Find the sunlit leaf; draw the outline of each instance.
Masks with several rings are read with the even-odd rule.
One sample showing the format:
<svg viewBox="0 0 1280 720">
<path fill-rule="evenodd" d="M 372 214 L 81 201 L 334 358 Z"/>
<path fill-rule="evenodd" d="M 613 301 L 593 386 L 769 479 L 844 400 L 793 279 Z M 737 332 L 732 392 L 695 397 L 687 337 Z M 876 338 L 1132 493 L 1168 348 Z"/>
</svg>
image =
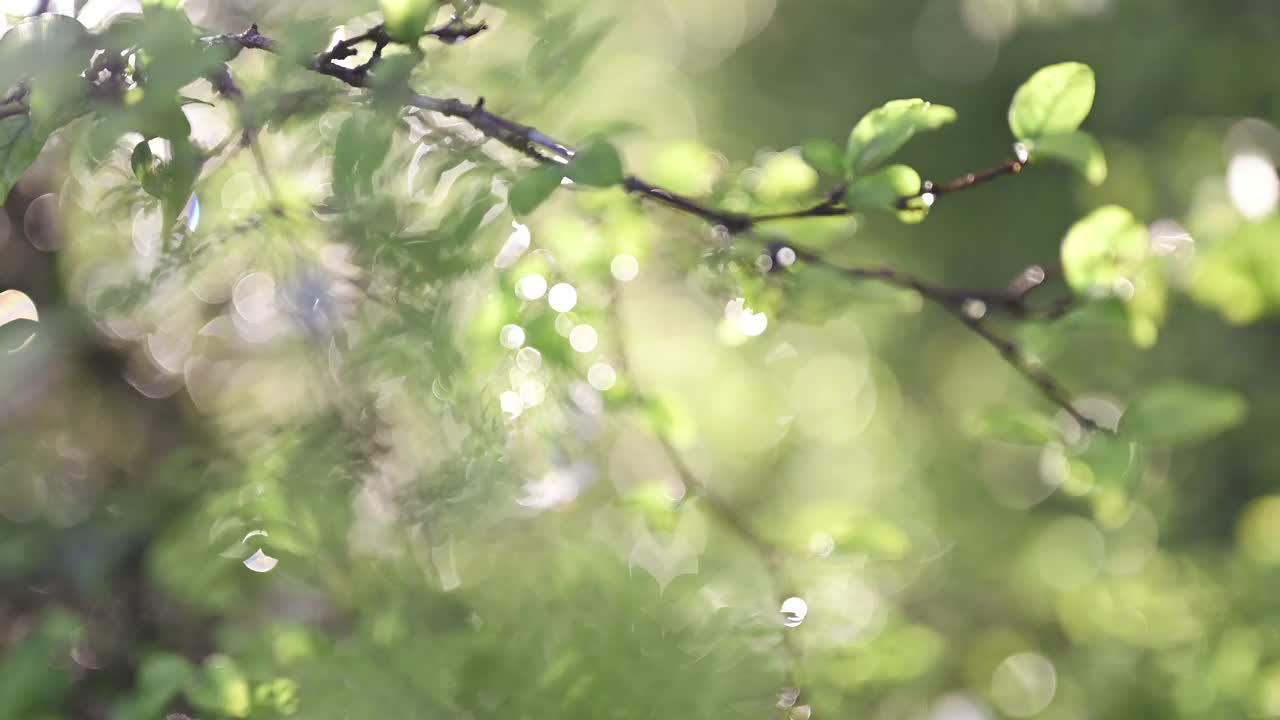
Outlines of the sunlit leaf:
<svg viewBox="0 0 1280 720">
<path fill-rule="evenodd" d="M 1065 62 L 1040 69 L 1016 91 L 1009 112 L 1009 126 L 1016 138 L 1023 139 L 1036 139 L 1047 135 L 1071 132 L 1079 127 L 1091 110 L 1095 93 L 1095 79 L 1093 69 L 1079 62 Z"/>
<path fill-rule="evenodd" d="M 1128 408 L 1121 420 L 1121 430 L 1143 442 L 1153 445 L 1169 445 L 1206 439 L 1238 425 L 1246 416 L 1247 404 L 1243 396 L 1234 391 L 1194 384 L 1183 381 L 1173 381 L 1151 388 L 1139 395 Z"/>
<path fill-rule="evenodd" d="M 1032 162 L 1042 157 L 1060 161 L 1071 166 L 1083 174 L 1090 184 L 1098 185 L 1106 179 L 1107 173 L 1106 160 L 1101 148 L 1093 137 L 1084 131 L 1077 130 L 1068 132 L 1045 135 L 1026 142 Z"/>
<path fill-rule="evenodd" d="M 394 124 L 383 115 L 356 112 L 349 116 L 339 129 L 334 149 L 332 169 L 334 194 L 341 202 L 350 203 L 373 194 L 373 177 L 384 162 L 391 143 L 394 131 Z"/>
<path fill-rule="evenodd" d="M 607 187 L 620 183 L 623 178 L 623 169 L 620 155 L 613 145 L 602 140 L 591 143 L 577 152 L 564 170 L 564 174 L 576 183 L 593 187 Z"/>
<path fill-rule="evenodd" d="M 529 171 L 511 186 L 508 199 L 513 212 L 519 215 L 529 214 L 543 203 L 561 185 L 564 171 L 562 167 L 555 165 L 544 165 Z"/>
<path fill-rule="evenodd" d="M 1064 272 L 1068 284 L 1077 291 L 1108 295 L 1118 291 L 1117 283 L 1128 280 L 1147 256 L 1149 242 L 1146 228 L 1135 220 L 1129 210 L 1112 205 L 1100 208 L 1073 225 L 1062 243 L 1061 254 Z"/>
<path fill-rule="evenodd" d="M 843 153 L 835 142 L 825 139 L 815 139 L 805 143 L 802 149 L 802 157 L 810 166 L 823 173 L 835 177 L 843 177 L 846 173 Z"/>
<path fill-rule="evenodd" d="M 92 48 L 90 35 L 80 22 L 66 15 L 48 13 L 20 20 L 0 38 L 0 96 L 25 75 L 31 75 L 34 87 L 50 79 L 60 80 L 77 76 L 87 64 Z"/>
<path fill-rule="evenodd" d="M 810 196 L 817 184 L 818 176 L 814 169 L 798 155 L 792 152 L 773 153 L 763 164 L 753 191 L 757 198 L 767 203 L 793 198 Z"/>
<path fill-rule="evenodd" d="M 248 681 L 236 662 L 226 655 L 213 655 L 206 660 L 199 676 L 188 684 L 186 695 L 197 708 L 238 718 L 248 717 L 252 708 L 251 688 Z"/>
<path fill-rule="evenodd" d="M 893 100 L 865 115 L 855 126 L 851 132 L 846 149 L 845 164 L 848 171 L 856 175 L 880 164 L 891 156 L 918 132 L 936 129 L 955 120 L 957 112 L 951 107 L 933 104 L 921 99 Z"/>
</svg>

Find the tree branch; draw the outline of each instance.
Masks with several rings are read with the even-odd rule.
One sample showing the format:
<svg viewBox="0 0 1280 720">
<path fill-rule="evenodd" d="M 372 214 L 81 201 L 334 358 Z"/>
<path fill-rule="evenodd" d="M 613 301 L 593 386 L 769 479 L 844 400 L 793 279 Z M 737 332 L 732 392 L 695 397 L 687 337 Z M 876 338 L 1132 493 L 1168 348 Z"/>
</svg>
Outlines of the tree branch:
<svg viewBox="0 0 1280 720">
<path fill-rule="evenodd" d="M 1070 302 L 1034 313 L 1026 304 L 1026 297 L 1043 279 L 1017 285 L 1006 291 L 970 290 L 933 285 L 889 268 L 848 268 L 832 264 L 810 251 L 792 248 L 795 258 L 857 280 L 872 279 L 914 290 L 943 307 L 1001 353 L 1002 358 L 1037 387 L 1044 396 L 1070 414 L 1084 429 L 1097 430 L 1098 424 L 1076 410 L 1065 390 L 1012 342 L 993 332 L 983 320 L 987 308 L 995 307 L 1019 318 L 1054 319 L 1072 307 Z M 438 98 L 411 92 L 407 101 L 411 106 L 464 120 L 485 135 L 542 163 L 566 163 L 575 156 L 571 147 L 532 128 L 486 110 L 483 97 L 473 104 L 454 98 Z M 625 176 L 622 185 L 626 191 L 724 228 L 732 234 L 748 233 L 764 222 L 812 217 L 850 216 L 854 211 L 843 205 L 844 187 L 836 187 L 823 202 L 803 210 L 774 214 L 752 215 L 718 209 L 633 176 Z M 898 198 L 896 205 L 903 209 L 921 200 L 931 206 L 939 197 L 977 187 L 999 178 L 1020 173 L 1026 164 L 1022 155 L 998 165 L 939 185 L 925 180 L 918 193 Z M 335 65 L 333 58 L 348 52 L 355 43 L 370 39 L 379 43 L 377 28 L 350 39 L 315 57 L 307 67 L 357 88 L 367 87 L 367 72 Z M 261 34 L 255 24 L 242 33 L 209 37 L 202 41 L 206 46 L 227 48 L 233 56 L 240 49 L 258 49 L 277 53 L 279 43 Z"/>
</svg>

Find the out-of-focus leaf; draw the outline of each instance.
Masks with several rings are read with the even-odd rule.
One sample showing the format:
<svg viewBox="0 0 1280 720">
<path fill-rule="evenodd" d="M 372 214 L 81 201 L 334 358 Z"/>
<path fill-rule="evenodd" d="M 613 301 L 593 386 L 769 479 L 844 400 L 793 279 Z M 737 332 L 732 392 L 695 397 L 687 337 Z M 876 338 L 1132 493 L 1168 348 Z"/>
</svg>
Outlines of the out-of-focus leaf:
<svg viewBox="0 0 1280 720">
<path fill-rule="evenodd" d="M 23 114 L 0 119 L 0 200 L 6 198 L 13 186 L 38 155 L 48 135 L 35 132 L 30 116 Z"/>
<path fill-rule="evenodd" d="M 519 215 L 531 213 L 546 200 L 561 185 L 564 174 L 563 167 L 556 165 L 543 165 L 528 172 L 511 186 L 508 198 L 512 211 Z"/>
<path fill-rule="evenodd" d="M 162 201 L 164 228 L 171 227 L 188 202 L 202 162 L 198 152 L 189 141 L 182 139 L 170 142 L 173 152 L 172 158 L 167 162 L 159 162 L 155 157 L 147 141 L 143 140 L 136 145 L 131 155 L 131 167 L 146 192 Z"/>
<path fill-rule="evenodd" d="M 607 187 L 621 183 L 623 176 L 623 170 L 621 158 L 616 148 L 606 141 L 601 140 L 592 143 L 577 152 L 564 170 L 564 174 L 576 183 L 594 187 Z"/>
<path fill-rule="evenodd" d="M 118 720 L 148 720 L 162 716 L 169 703 L 192 681 L 196 670 L 186 658 L 172 653 L 158 652 L 149 655 L 143 660 L 136 682 L 137 689 L 133 696 L 116 706 L 114 717 Z"/>
<path fill-rule="evenodd" d="M 72 679 L 64 663 L 79 626 L 76 617 L 64 611 L 55 609 L 45 614 L 34 629 L 14 645 L 7 648 L 3 662 L 0 666 L 0 718 L 26 718 L 43 709 L 57 705 L 59 700 L 70 688 Z"/>
<path fill-rule="evenodd" d="M 878 165 L 890 157 L 918 132 L 936 129 L 955 120 L 957 114 L 953 108 L 928 102 L 918 98 L 891 101 L 867 114 L 859 120 L 851 132 L 845 152 L 845 166 L 851 174 L 859 174 Z"/>
<path fill-rule="evenodd" d="M 971 417 L 968 427 L 969 432 L 976 437 L 987 438 L 1020 445 L 1042 446 L 1050 442 L 1061 439 L 1061 433 L 1058 426 L 1052 418 L 1021 407 L 1000 407 L 988 409 Z"/>
<path fill-rule="evenodd" d="M 397 42 L 408 44 L 416 44 L 433 14 L 436 4 L 430 0 L 380 0 L 380 7 L 388 34 Z"/>
<path fill-rule="evenodd" d="M 770 203 L 808 197 L 817 185 L 818 173 L 795 152 L 780 152 L 772 155 L 763 163 L 753 193 L 763 202 Z"/>
<path fill-rule="evenodd" d="M 373 177 L 384 161 L 391 144 L 394 128 L 392 121 L 380 114 L 354 113 L 347 118 L 339 129 L 335 145 L 332 168 L 334 193 L 339 200 L 348 204 L 373 193 Z"/>
<path fill-rule="evenodd" d="M 891 165 L 873 174 L 858 178 L 850 186 L 845 195 L 845 202 L 848 207 L 856 211 L 875 210 L 897 211 L 899 198 L 910 197 L 919 193 L 921 188 L 921 178 L 913 168 L 905 165 Z"/>
<path fill-rule="evenodd" d="M 252 708 L 252 700 L 250 684 L 236 662 L 226 655 L 213 655 L 206 660 L 199 676 L 187 684 L 186 695 L 193 705 L 209 712 L 239 718 L 248 717 Z"/>
<path fill-rule="evenodd" d="M 1232 428 L 1243 420 L 1247 411 L 1247 404 L 1244 398 L 1235 391 L 1194 384 L 1183 381 L 1172 381 L 1151 388 L 1139 395 L 1128 408 L 1122 418 L 1120 428 L 1129 435 L 1151 445 L 1170 445 L 1206 439 Z"/>
<path fill-rule="evenodd" d="M 1064 272 L 1068 284 L 1077 291 L 1105 295 L 1115 293 L 1118 282 L 1125 281 L 1137 271 L 1148 253 L 1148 237 L 1146 228 L 1135 220 L 1129 210 L 1111 204 L 1098 209 L 1073 225 L 1062 243 L 1061 254 Z"/>
<path fill-rule="evenodd" d="M 1009 125 L 1015 137 L 1023 140 L 1040 138 L 1052 134 L 1068 133 L 1077 129 L 1088 115 L 1093 103 L 1095 92 L 1095 78 L 1093 70 L 1089 66 L 1076 62 L 1067 62 L 1045 67 L 1036 72 L 1016 91 L 1009 110 Z"/>
<path fill-rule="evenodd" d="M 1051 134 L 1028 140 L 1026 144 L 1033 161 L 1042 157 L 1060 161 L 1071 166 L 1080 172 L 1091 184 L 1098 185 L 1106 179 L 1107 173 L 1106 160 L 1101 148 L 1093 137 L 1084 131 L 1077 130 Z"/>
<path fill-rule="evenodd" d="M 31 75 L 33 88 L 47 80 L 74 77 L 84 70 L 91 54 L 91 38 L 82 24 L 70 16 L 47 13 L 19 21 L 0 38 L 0 94 L 4 93 L 23 76 Z"/>
<path fill-rule="evenodd" d="M 810 166 L 823 173 L 835 177 L 845 177 L 844 154 L 836 143 L 827 139 L 815 139 L 805 143 L 802 149 L 802 157 Z"/>
</svg>

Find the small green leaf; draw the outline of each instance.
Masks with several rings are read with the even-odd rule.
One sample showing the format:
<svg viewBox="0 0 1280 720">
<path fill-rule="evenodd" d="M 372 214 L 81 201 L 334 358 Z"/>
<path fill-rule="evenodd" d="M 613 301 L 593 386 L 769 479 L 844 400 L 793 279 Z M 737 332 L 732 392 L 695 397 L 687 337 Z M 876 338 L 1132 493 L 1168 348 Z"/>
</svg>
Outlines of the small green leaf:
<svg viewBox="0 0 1280 720">
<path fill-rule="evenodd" d="M 0 203 L 6 198 L 13 186 L 21 177 L 27 168 L 37 157 L 47 138 L 47 134 L 38 132 L 34 129 L 31 118 L 26 114 L 0 119 Z"/>
<path fill-rule="evenodd" d="M 891 165 L 873 174 L 858 179 L 846 190 L 845 203 L 849 208 L 856 211 L 875 210 L 899 211 L 899 200 L 917 195 L 921 188 L 921 178 L 915 170 L 905 165 Z"/>
<path fill-rule="evenodd" d="M 764 203 L 773 203 L 794 199 L 809 198 L 818 184 L 818 173 L 795 152 L 780 152 L 772 154 L 762 163 L 752 193 Z"/>
<path fill-rule="evenodd" d="M 878 165 L 891 156 L 918 132 L 936 129 L 955 120 L 957 112 L 951 107 L 933 104 L 920 99 L 893 100 L 865 115 L 853 128 L 846 148 L 845 165 L 850 173 L 859 174 Z"/>
<path fill-rule="evenodd" d="M 986 410 L 972 417 L 968 425 L 969 432 L 976 437 L 993 439 L 1012 444 L 1039 446 L 1061 439 L 1061 433 L 1058 427 L 1050 417 L 1015 407 L 1000 407 Z"/>
<path fill-rule="evenodd" d="M 844 177 L 846 173 L 843 155 L 837 144 L 827 139 L 814 139 L 806 143 L 802 149 L 802 157 L 813 168 L 825 174 L 836 177 Z"/>
<path fill-rule="evenodd" d="M 532 212 L 546 200 L 561 185 L 564 174 L 563 166 L 548 164 L 534 169 L 513 184 L 509 192 L 509 203 L 513 212 L 519 215 L 524 215 Z"/>
<path fill-rule="evenodd" d="M 565 168 L 564 174 L 576 183 L 593 187 L 608 187 L 620 183 L 623 178 L 622 162 L 618 151 L 607 141 L 596 141 L 579 150 Z"/>
<path fill-rule="evenodd" d="M 1068 284 L 1077 291 L 1104 296 L 1112 294 L 1121 280 L 1129 279 L 1137 272 L 1148 253 L 1149 242 L 1146 228 L 1135 220 L 1129 211 L 1119 206 L 1109 205 L 1098 209 L 1073 225 L 1064 239 L 1061 250 L 1064 273 Z"/>
<path fill-rule="evenodd" d="M 1045 67 L 1038 71 L 1016 91 L 1009 110 L 1009 124 L 1014 136 L 1021 140 L 1035 139 L 1051 134 L 1066 133 L 1077 129 L 1091 111 L 1095 93 L 1095 78 L 1093 70 L 1089 66 L 1076 62 L 1067 62 Z"/>
<path fill-rule="evenodd" d="M 165 228 L 171 228 L 188 201 L 203 161 L 195 147 L 186 138 L 170 141 L 174 154 L 168 162 L 159 162 L 155 157 L 147 141 L 143 140 L 136 145 L 131 155 L 131 167 L 146 193 L 161 200 Z"/>
<path fill-rule="evenodd" d="M 66 15 L 47 13 L 20 20 L 0 38 L 0 95 L 5 92 L 24 76 L 31 76 L 33 88 L 39 87 L 50 79 L 59 81 L 78 76 L 88 63 L 92 50 L 92 38 L 84 26 L 78 21 Z"/>
<path fill-rule="evenodd" d="M 1088 182 L 1094 185 L 1101 184 L 1107 177 L 1107 164 L 1101 148 L 1093 137 L 1084 131 L 1076 130 L 1067 132 L 1046 135 L 1030 140 L 1026 143 L 1032 162 L 1042 157 L 1060 161 L 1073 167 L 1084 175 Z"/>
<path fill-rule="evenodd" d="M 1183 381 L 1171 381 L 1144 392 L 1129 406 L 1121 420 L 1120 429 L 1137 439 L 1153 445 L 1169 445 L 1202 440 L 1225 431 L 1239 424 L 1247 414 L 1247 403 L 1241 395 L 1234 391 L 1193 384 Z"/>
<path fill-rule="evenodd" d="M 416 45 L 435 9 L 435 3 L 431 0 L 381 0 L 380 5 L 388 34 L 397 42 Z"/>
</svg>

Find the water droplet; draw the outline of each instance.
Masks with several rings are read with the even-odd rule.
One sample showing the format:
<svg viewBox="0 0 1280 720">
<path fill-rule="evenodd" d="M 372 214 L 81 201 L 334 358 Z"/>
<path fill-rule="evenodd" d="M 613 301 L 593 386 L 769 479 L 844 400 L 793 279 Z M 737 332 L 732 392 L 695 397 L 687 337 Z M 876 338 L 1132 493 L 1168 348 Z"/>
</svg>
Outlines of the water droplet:
<svg viewBox="0 0 1280 720">
<path fill-rule="evenodd" d="M 541 298 L 547 291 L 547 280 L 540 274 L 536 273 L 532 273 L 521 278 L 517 283 L 516 288 L 516 292 L 518 296 L 526 300 L 535 300 Z"/>
<path fill-rule="evenodd" d="M 796 262 L 796 254 L 793 248 L 784 246 L 777 251 L 776 256 L 778 263 L 784 267 L 790 267 Z"/>
<path fill-rule="evenodd" d="M 638 275 L 639 267 L 637 259 L 631 255 L 627 254 L 620 254 L 614 258 L 611 264 L 611 272 L 614 278 L 622 282 L 628 282 L 634 279 Z"/>
<path fill-rule="evenodd" d="M 577 292 L 575 288 L 567 283 L 556 283 L 550 290 L 547 296 L 550 307 L 554 310 L 561 313 L 568 312 L 574 308 L 577 302 Z"/>
<path fill-rule="evenodd" d="M 519 387 L 519 396 L 525 408 L 532 408 L 542 403 L 545 398 L 545 386 L 541 381 L 534 379 L 524 380 Z"/>
<path fill-rule="evenodd" d="M 1029 151 L 1026 145 L 1020 142 L 1018 142 L 1013 144 L 1013 151 L 1018 162 L 1022 164 L 1028 163 L 1029 155 Z"/>
<path fill-rule="evenodd" d="M 248 558 L 243 561 L 244 566 L 252 571 L 260 573 L 265 573 L 270 571 L 275 568 L 278 563 L 278 559 L 270 556 L 258 549 Z"/>
<path fill-rule="evenodd" d="M 522 347 L 526 339 L 526 335 L 524 329 L 518 325 L 510 324 L 503 326 L 500 332 L 500 342 L 503 347 L 510 349 L 516 349 Z"/>
<path fill-rule="evenodd" d="M 931 192 L 925 192 L 920 195 L 920 199 L 925 208 L 929 208 L 936 202 L 936 195 Z"/>
<path fill-rule="evenodd" d="M 29 242 L 38 250 L 45 252 L 53 252 L 60 248 L 61 236 L 57 215 L 57 197 L 51 193 L 47 193 L 36 198 L 28 205 L 24 217 L 24 232 Z"/>
<path fill-rule="evenodd" d="M 541 354 L 538 350 L 532 347 L 522 347 L 516 354 L 516 364 L 518 368 L 527 372 L 532 372 L 538 370 L 541 366 L 542 361 Z"/>
<path fill-rule="evenodd" d="M 0 326 L 19 320 L 27 320 L 35 322 L 39 320 L 37 308 L 29 296 L 19 290 L 6 290 L 0 293 Z"/>
<path fill-rule="evenodd" d="M 806 617 L 808 612 L 808 606 L 805 600 L 795 595 L 784 600 L 781 606 L 780 611 L 783 617 L 783 624 L 787 627 L 792 628 L 797 627 L 802 624 Z"/>
<path fill-rule="evenodd" d="M 993 674 L 991 692 L 992 699 L 1002 712 L 1013 717 L 1024 718 L 1035 716 L 1044 710 L 1052 700 L 1056 691 L 1056 671 L 1053 664 L 1046 658 L 1036 653 L 1019 653 L 1008 657 L 997 667 Z"/>
<path fill-rule="evenodd" d="M 276 284 L 271 276 L 261 272 L 254 272 L 246 275 L 237 282 L 232 291 L 232 303 L 236 311 L 242 319 L 251 324 L 264 323 L 276 314 Z"/>
<path fill-rule="evenodd" d="M 513 419 L 521 414 L 524 409 L 524 403 L 519 394 L 512 391 L 503 391 L 499 398 L 501 410 Z"/>
<path fill-rule="evenodd" d="M 972 298 L 964 300 L 961 309 L 965 316 L 973 320 L 978 320 L 984 317 L 987 311 L 986 303 L 977 299 Z"/>
<path fill-rule="evenodd" d="M 24 293 L 17 290 L 7 290 L 0 293 L 0 328 L 12 322 L 26 321 L 39 322 L 38 311 L 33 301 Z M 35 337 L 34 330 L 26 334 L 19 333 L 12 343 L 6 341 L 3 349 L 10 354 L 15 353 L 28 346 Z"/>
<path fill-rule="evenodd" d="M 569 341 L 572 348 L 579 353 L 585 353 L 590 352 L 595 349 L 598 343 L 598 335 L 596 331 L 592 326 L 585 324 L 581 324 L 574 327 L 571 331 L 569 337 Z"/>
<path fill-rule="evenodd" d="M 780 709 L 787 709 L 793 707 L 799 696 L 800 692 L 799 688 L 784 688 L 780 693 L 776 707 Z"/>
<path fill-rule="evenodd" d="M 755 266 L 758 271 L 762 273 L 768 273 L 773 267 L 773 259 L 767 254 L 760 254 L 755 261 Z"/>
<path fill-rule="evenodd" d="M 616 382 L 617 375 L 615 370 L 610 365 L 603 363 L 596 363 L 589 368 L 587 375 L 588 381 L 592 387 L 600 391 L 606 391 L 613 387 Z"/>
<path fill-rule="evenodd" d="M 748 308 L 743 310 L 738 320 L 739 328 L 743 334 L 749 337 L 754 337 L 763 334 L 768 324 L 767 316 L 761 312 L 755 312 Z"/>
<path fill-rule="evenodd" d="M 186 208 L 185 212 L 187 216 L 187 227 L 189 231 L 194 233 L 197 229 L 200 223 L 201 212 L 199 200 L 195 194 L 192 194 Z"/>
<path fill-rule="evenodd" d="M 513 231 L 501 248 L 495 259 L 494 264 L 496 268 L 505 269 L 511 267 L 529 248 L 531 241 L 531 235 L 527 226 L 517 222 L 512 222 Z"/>
</svg>

